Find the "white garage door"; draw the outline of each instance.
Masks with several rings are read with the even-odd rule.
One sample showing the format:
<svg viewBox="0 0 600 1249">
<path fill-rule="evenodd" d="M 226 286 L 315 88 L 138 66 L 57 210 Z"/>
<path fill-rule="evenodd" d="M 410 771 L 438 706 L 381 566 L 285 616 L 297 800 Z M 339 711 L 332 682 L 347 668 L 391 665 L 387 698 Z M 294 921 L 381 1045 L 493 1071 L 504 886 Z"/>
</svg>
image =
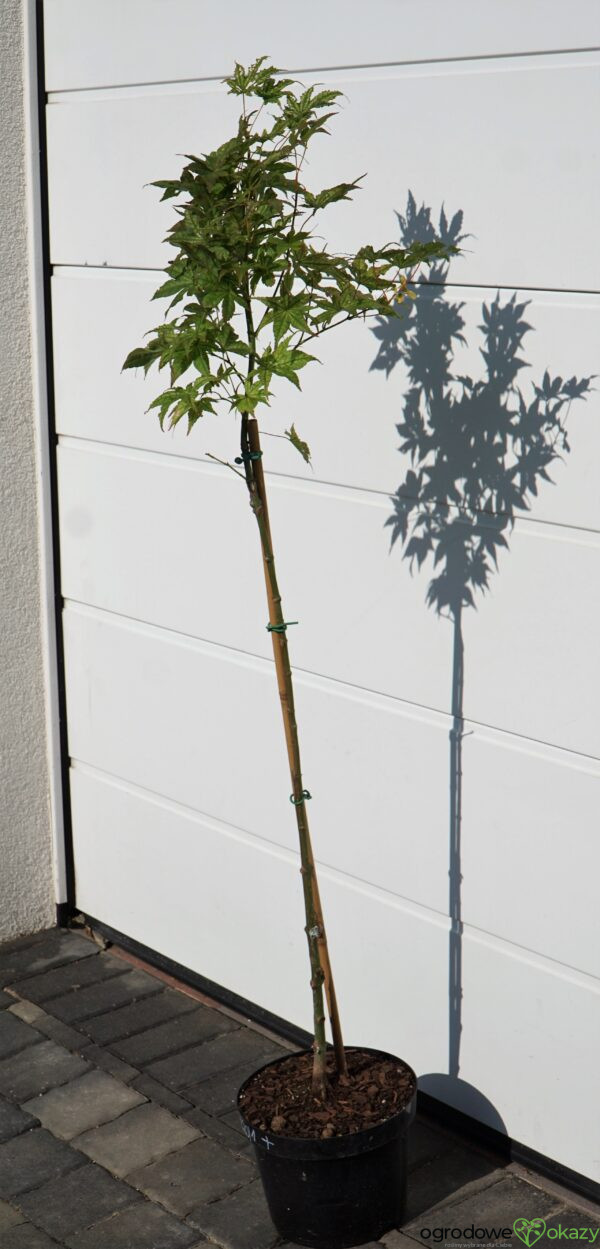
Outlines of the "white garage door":
<svg viewBox="0 0 600 1249">
<path fill-rule="evenodd" d="M 412 323 L 413 346 L 438 374 L 440 403 L 471 391 L 478 429 L 519 402 L 512 385 L 520 384 L 529 410 L 544 376 L 580 379 L 598 370 L 598 75 L 599 11 L 596 0 L 397 1 L 204 4 L 183 0 L 45 0 L 50 216 L 65 649 L 77 905 L 111 927 L 299 1026 L 310 1027 L 310 998 L 294 828 L 266 621 L 257 537 L 241 484 L 204 454 L 236 454 L 236 428 L 230 417 L 166 436 L 144 411 L 159 382 L 119 372 L 124 357 L 158 318 L 150 299 L 170 252 L 162 243 L 173 212 L 146 183 L 178 173 L 183 152 L 207 151 L 227 136 L 236 112 L 219 79 L 263 52 L 302 77 L 339 85 L 347 97 L 331 138 L 317 143 L 308 174 L 314 187 L 369 173 L 353 204 L 330 211 L 330 241 L 339 250 L 397 237 L 409 189 L 432 215 L 464 213 L 465 255 L 452 263 L 448 285 L 423 292 Z M 464 688 L 461 705 L 453 622 L 426 604 L 432 567 L 412 568 L 386 525 L 407 470 L 398 432 L 410 382 L 406 338 L 389 346 L 387 371 L 369 325 L 323 339 L 322 367 L 306 373 L 303 396 L 283 390 L 265 429 L 282 430 L 293 420 L 314 451 L 312 473 L 286 443 L 269 438 L 266 459 L 287 616 L 301 621 L 291 640 L 312 821 L 346 1037 L 402 1053 L 421 1074 L 423 1088 L 571 1168 L 600 1180 L 596 1096 L 600 1033 L 598 620 L 600 613 L 600 415 L 597 394 L 573 403 L 568 419 L 570 447 L 507 537 L 486 592 L 463 612 Z M 501 324 L 495 337 L 486 313 L 499 291 Z M 456 444 L 449 463 L 457 480 L 469 476 Z M 509 336 L 520 316 L 530 326 L 519 348 Z M 525 312 L 503 311 L 515 292 Z"/>
</svg>

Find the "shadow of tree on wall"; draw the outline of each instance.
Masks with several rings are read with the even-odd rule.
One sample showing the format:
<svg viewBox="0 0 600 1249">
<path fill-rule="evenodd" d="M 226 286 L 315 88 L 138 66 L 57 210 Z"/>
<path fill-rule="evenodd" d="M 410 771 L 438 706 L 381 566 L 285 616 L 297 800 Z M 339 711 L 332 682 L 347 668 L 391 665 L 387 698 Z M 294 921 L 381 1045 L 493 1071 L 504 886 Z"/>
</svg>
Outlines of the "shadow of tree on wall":
<svg viewBox="0 0 600 1249">
<path fill-rule="evenodd" d="M 463 304 L 448 297 L 445 288 L 448 264 L 440 261 L 431 268 L 415 303 L 403 302 L 399 317 L 378 321 L 374 330 L 380 345 L 372 367 L 389 375 L 401 363 L 409 375 L 398 429 L 407 469 L 393 500 L 393 512 L 385 524 L 391 527 L 391 547 L 399 542 L 412 571 L 430 563 L 434 571 L 426 592 L 426 603 L 453 625 L 453 658 L 450 737 L 449 944 L 449 1077 L 458 1078 L 460 1063 L 462 976 L 461 833 L 464 664 L 463 611 L 476 606 L 476 595 L 488 591 L 502 549 L 506 549 L 516 516 L 529 510 L 540 482 L 551 481 L 549 471 L 554 461 L 569 454 L 567 420 L 571 401 L 587 396 L 592 378 L 553 378 L 547 370 L 526 396 L 517 384 L 518 374 L 528 364 L 521 354 L 524 337 L 532 328 L 524 318 L 527 302 L 518 302 L 516 294 L 502 302 L 499 294 L 481 309 L 483 375 L 479 380 L 453 371 L 455 347 L 465 344 Z M 428 206 L 419 207 L 410 193 L 405 215 L 398 215 L 401 245 L 438 237 L 457 245 L 464 239 L 462 211 L 448 219 L 443 208 L 435 229 Z"/>
</svg>

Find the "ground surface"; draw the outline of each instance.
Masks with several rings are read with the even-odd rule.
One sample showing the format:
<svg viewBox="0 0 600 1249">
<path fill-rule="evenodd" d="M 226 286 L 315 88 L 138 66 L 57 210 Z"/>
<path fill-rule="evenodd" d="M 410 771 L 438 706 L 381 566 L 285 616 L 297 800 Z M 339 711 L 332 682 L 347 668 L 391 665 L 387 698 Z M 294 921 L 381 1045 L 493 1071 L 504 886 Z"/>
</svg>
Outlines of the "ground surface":
<svg viewBox="0 0 600 1249">
<path fill-rule="evenodd" d="M 233 1101 L 242 1079 L 263 1062 L 290 1047 L 189 990 L 180 991 L 114 949 L 104 951 L 85 935 L 55 930 L 0 947 L 0 1249 L 193 1249 L 209 1243 L 227 1249 L 268 1249 L 281 1244 L 267 1214 L 250 1145 L 242 1134 Z M 385 1249 L 415 1249 L 415 1244 L 462 1242 L 463 1236 L 433 1235 L 434 1228 L 508 1228 L 517 1219 L 542 1219 L 547 1229 L 539 1249 L 549 1249 L 548 1230 L 576 1227 L 600 1228 L 599 1211 L 519 1167 L 505 1164 L 423 1119 L 417 1119 L 410 1139 L 409 1209 L 405 1225 L 382 1238 Z"/>
</svg>

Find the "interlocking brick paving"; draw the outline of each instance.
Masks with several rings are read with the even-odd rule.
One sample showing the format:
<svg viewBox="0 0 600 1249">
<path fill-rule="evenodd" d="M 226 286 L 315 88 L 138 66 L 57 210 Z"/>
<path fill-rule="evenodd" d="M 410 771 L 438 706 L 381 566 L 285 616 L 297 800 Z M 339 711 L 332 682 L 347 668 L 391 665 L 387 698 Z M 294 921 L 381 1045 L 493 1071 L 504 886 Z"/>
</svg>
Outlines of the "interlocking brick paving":
<svg viewBox="0 0 600 1249">
<path fill-rule="evenodd" d="M 298 1249 L 292 1244 L 283 1245 L 270 1221 L 251 1148 L 243 1134 L 235 1106 L 238 1087 L 261 1064 L 291 1048 L 285 1042 L 166 984 L 148 970 L 131 966 L 123 952 L 106 953 L 81 934 L 54 930 L 0 947 L 0 1247 L 6 1249 L 198 1249 L 207 1244 L 225 1249 Z M 411 1249 L 424 1244 L 422 1228 L 511 1225 L 515 1218 L 544 1218 L 547 1228 L 600 1227 L 590 1208 L 570 1194 L 419 1117 L 409 1135 L 409 1197 L 405 1224 L 364 1249 Z"/>
</svg>

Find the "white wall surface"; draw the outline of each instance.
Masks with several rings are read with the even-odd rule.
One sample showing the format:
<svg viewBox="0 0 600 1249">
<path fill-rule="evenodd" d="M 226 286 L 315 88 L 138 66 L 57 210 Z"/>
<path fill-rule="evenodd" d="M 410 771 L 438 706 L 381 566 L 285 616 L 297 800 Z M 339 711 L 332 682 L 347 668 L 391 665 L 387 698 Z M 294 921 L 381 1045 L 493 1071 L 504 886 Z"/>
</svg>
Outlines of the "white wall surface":
<svg viewBox="0 0 600 1249">
<path fill-rule="evenodd" d="M 42 660 L 38 514 L 30 325 L 29 257 L 26 214 L 27 184 L 25 138 L 25 56 L 22 23 L 22 6 L 18 0 L 7 0 L 2 9 L 2 32 L 0 38 L 0 139 L 5 175 L 0 181 L 0 266 L 3 293 L 0 302 L 0 414 L 2 449 L 0 468 L 0 940 L 49 926 L 55 919 L 47 757 L 45 695 Z"/>
<path fill-rule="evenodd" d="M 464 210 L 466 253 L 452 263 L 445 299 L 462 307 L 465 340 L 453 358 L 452 372 L 482 378 L 482 305 L 516 296 L 529 305 L 519 384 L 528 395 L 547 369 L 566 378 L 598 372 L 599 284 L 597 143 L 599 10 L 595 3 L 456 3 L 420 3 L 319 6 L 296 39 L 284 6 L 230 4 L 212 15 L 185 0 L 118 7 L 111 3 L 46 0 L 50 212 L 65 640 L 78 906 L 96 917 L 281 1016 L 311 1026 L 294 827 L 266 624 L 257 538 L 241 484 L 205 455 L 236 455 L 237 430 L 231 418 L 207 420 L 191 434 L 164 435 L 145 410 L 161 380 L 119 373 L 124 356 L 161 317 L 150 298 L 169 253 L 161 242 L 172 212 L 145 183 L 177 173 L 183 151 L 206 150 L 227 136 L 236 109 L 217 81 L 232 65 L 265 51 L 306 78 L 340 85 L 347 97 L 330 139 L 317 143 L 308 174 L 315 186 L 369 171 L 356 201 L 329 214 L 328 238 L 337 249 L 392 237 L 409 188 L 437 214 Z M 264 437 L 286 617 L 301 622 L 290 634 L 315 844 L 347 1037 L 400 1051 L 416 1067 L 425 1088 L 583 1174 L 600 1179 L 593 1096 L 600 1031 L 600 973 L 597 907 L 600 740 L 597 715 L 600 515 L 596 471 L 600 450 L 600 405 L 595 392 L 569 413 L 570 450 L 515 525 L 486 595 L 464 617 L 465 667 L 461 854 L 463 943 L 460 1079 L 448 1076 L 449 734 L 452 727 L 452 626 L 424 603 L 430 572 L 414 575 L 389 540 L 390 498 L 407 470 L 396 448 L 407 372 L 372 370 L 378 344 L 367 325 L 323 339 L 322 366 L 306 372 L 303 395 L 280 390 L 263 427 L 271 435 L 295 423 L 314 451 L 311 471 L 284 441 Z"/>
</svg>

